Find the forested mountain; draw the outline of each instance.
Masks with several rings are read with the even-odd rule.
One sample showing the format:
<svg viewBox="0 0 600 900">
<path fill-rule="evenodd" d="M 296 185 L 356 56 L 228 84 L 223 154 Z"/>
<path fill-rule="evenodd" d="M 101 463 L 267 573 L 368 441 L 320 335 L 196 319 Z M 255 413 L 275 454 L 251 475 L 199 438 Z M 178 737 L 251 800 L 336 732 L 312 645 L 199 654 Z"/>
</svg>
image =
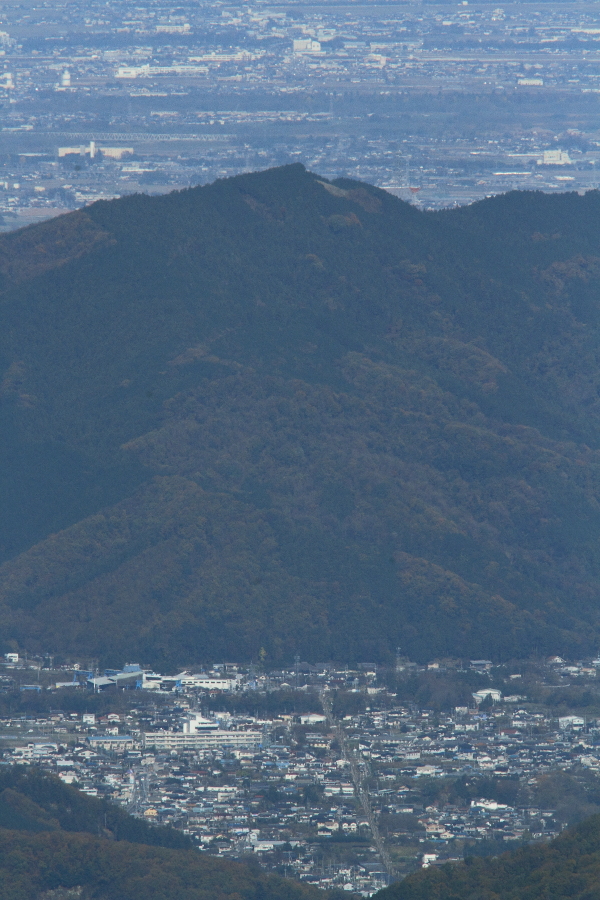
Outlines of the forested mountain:
<svg viewBox="0 0 600 900">
<path fill-rule="evenodd" d="M 26 772 L 14 767 L 0 774 L 0 900 L 154 900 L 269 900 L 328 900 L 336 895 L 277 876 L 265 874 L 259 867 L 211 857 L 194 849 L 186 836 L 169 828 L 152 827 L 108 803 L 86 797 L 58 780 L 35 771 Z"/>
<path fill-rule="evenodd" d="M 297 164 L 160 197 L 133 196 L 104 203 L 0 238 L 0 488 L 2 492 L 0 630 L 5 646 L 98 657 L 110 664 L 133 658 L 162 667 L 213 659 L 251 659 L 264 647 L 267 665 L 289 659 L 387 660 L 398 645 L 415 660 L 446 654 L 504 658 L 539 651 L 572 655 L 598 647 L 600 574 L 600 195 L 512 193 L 460 209 L 426 213 L 366 184 L 324 180 Z"/>
<path fill-rule="evenodd" d="M 379 900 L 485 900 L 565 900 L 594 900 L 598 895 L 600 879 L 600 816 L 594 816 L 564 832 L 548 844 L 533 845 L 493 858 L 470 857 L 463 862 L 423 870 L 373 895 Z"/>
</svg>

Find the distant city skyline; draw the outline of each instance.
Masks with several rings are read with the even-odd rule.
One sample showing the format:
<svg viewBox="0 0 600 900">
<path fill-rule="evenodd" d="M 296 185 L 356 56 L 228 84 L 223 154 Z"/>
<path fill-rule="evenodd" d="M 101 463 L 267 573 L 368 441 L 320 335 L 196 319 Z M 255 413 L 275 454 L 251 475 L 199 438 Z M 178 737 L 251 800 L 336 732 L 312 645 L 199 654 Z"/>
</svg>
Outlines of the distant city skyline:
<svg viewBox="0 0 600 900">
<path fill-rule="evenodd" d="M 328 178 L 344 176 L 365 180 L 429 209 L 461 204 L 514 188 L 585 191 L 598 186 L 600 62 L 600 17 L 593 3 L 529 3 L 351 4 L 254 3 L 239 8 L 225 3 L 143 3 L 74 1 L 56 4 L 6 2 L 0 13 L 0 213 L 5 231 L 102 198 L 142 191 L 157 193 L 298 160 Z M 90 155 L 90 141 L 99 149 Z"/>
</svg>

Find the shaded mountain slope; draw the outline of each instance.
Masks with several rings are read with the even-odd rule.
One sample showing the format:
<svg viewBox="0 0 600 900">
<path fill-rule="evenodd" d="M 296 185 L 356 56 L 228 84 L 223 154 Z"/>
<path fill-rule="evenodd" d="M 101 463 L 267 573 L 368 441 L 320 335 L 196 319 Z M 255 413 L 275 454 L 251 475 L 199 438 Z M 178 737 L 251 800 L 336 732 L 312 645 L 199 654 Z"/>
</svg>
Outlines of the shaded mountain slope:
<svg viewBox="0 0 600 900">
<path fill-rule="evenodd" d="M 548 844 L 532 846 L 494 858 L 471 857 L 463 863 L 446 865 L 423 870 L 377 893 L 378 900 L 465 900 L 476 897 L 480 900 L 560 900 L 591 900 L 598 896 L 600 877 L 600 816 L 594 816 L 568 830 Z"/>
<path fill-rule="evenodd" d="M 30 648 L 99 656 L 117 662 L 131 655 L 162 666 L 211 657 L 250 658 L 264 646 L 270 661 L 292 658 L 388 658 L 398 644 L 415 659 L 443 653 L 503 657 L 539 651 L 574 653 L 596 647 L 600 582 L 600 334 L 600 196 L 513 193 L 458 210 L 425 214 L 374 188 L 345 181 L 330 184 L 295 165 L 158 198 L 138 196 L 93 205 L 82 212 L 0 239 L 1 313 L 3 488 L 8 513 L 0 533 L 5 561 L 0 570 L 0 624 L 4 636 Z"/>
</svg>

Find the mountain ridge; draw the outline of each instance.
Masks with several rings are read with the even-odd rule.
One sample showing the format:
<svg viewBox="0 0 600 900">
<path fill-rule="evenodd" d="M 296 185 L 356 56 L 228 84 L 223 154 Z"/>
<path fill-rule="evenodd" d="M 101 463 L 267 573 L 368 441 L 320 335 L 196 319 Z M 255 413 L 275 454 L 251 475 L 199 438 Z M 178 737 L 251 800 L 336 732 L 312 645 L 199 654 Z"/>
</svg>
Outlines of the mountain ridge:
<svg viewBox="0 0 600 900">
<path fill-rule="evenodd" d="M 120 662 L 133 655 L 153 664 L 170 666 L 213 658 L 256 658 L 262 647 L 273 664 L 293 657 L 389 660 L 398 645 L 416 660 L 452 654 L 500 659 L 538 651 L 575 655 L 596 649 L 600 579 L 600 367 L 598 361 L 600 246 L 597 230 L 600 195 L 507 194 L 461 209 L 426 214 L 376 188 L 342 179 L 333 184 L 295 164 L 157 198 L 140 195 L 91 205 L 84 211 L 0 239 L 0 308 L 5 327 L 0 339 L 3 488 L 9 512 L 0 535 L 0 624 L 6 645 Z"/>
</svg>

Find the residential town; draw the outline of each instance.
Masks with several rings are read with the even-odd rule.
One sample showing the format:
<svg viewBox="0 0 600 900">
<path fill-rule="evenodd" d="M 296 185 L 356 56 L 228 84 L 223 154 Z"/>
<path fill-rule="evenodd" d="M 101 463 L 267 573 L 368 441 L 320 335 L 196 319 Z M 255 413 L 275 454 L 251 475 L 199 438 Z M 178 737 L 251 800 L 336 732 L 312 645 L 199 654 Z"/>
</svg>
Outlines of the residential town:
<svg viewBox="0 0 600 900">
<path fill-rule="evenodd" d="M 600 718 L 568 709 L 563 701 L 551 709 L 557 695 L 592 708 L 600 659 L 569 663 L 561 658 L 498 667 L 488 660 L 435 661 L 424 667 L 398 656 L 395 666 L 385 668 L 366 663 L 349 668 L 296 662 L 290 669 L 265 671 L 262 667 L 230 664 L 165 676 L 134 664 L 101 672 L 72 663 L 56 666 L 52 659 L 25 659 L 7 652 L 0 674 L 1 698 L 46 709 L 1 717 L 0 726 L 2 764 L 38 765 L 88 794 L 116 802 L 138 817 L 184 830 L 206 852 L 230 858 L 256 858 L 264 867 L 325 888 L 336 887 L 368 896 L 383 885 L 414 870 L 468 854 L 499 852 L 523 842 L 549 840 L 583 811 L 593 811 L 593 797 L 600 794 Z M 439 690 L 456 691 L 457 683 L 470 688 L 466 703 L 444 709 Z M 422 693 L 429 686 L 429 706 L 414 698 L 398 702 L 404 692 Z"/>
</svg>

